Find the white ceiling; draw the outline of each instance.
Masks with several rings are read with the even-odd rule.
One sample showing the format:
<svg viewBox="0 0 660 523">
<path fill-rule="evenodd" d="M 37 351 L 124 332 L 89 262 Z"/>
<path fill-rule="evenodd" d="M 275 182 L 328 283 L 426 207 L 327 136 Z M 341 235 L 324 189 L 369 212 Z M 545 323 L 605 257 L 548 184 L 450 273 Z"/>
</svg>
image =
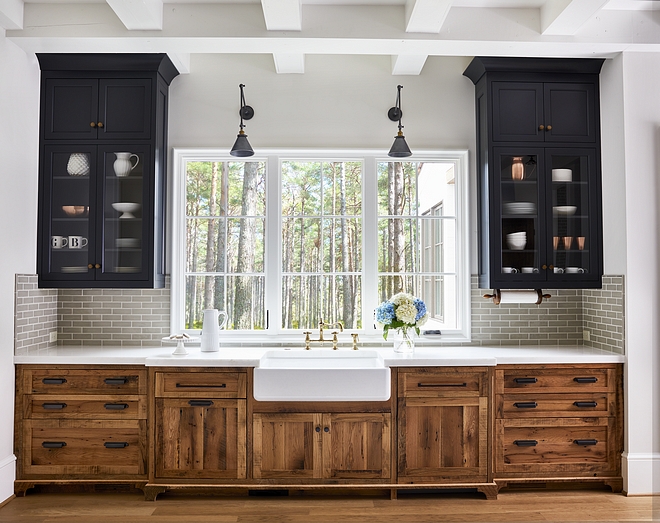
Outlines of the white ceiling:
<svg viewBox="0 0 660 523">
<path fill-rule="evenodd" d="M 390 55 L 394 75 L 420 75 L 428 56 L 460 56 L 493 55 L 505 56 L 610 57 L 627 50 L 660 52 L 660 0 L 25 0 L 0 0 L 0 36 L 6 29 L 6 37 L 28 52 L 168 52 L 182 72 L 188 72 L 190 53 L 272 53 L 277 73 L 304 73 L 305 56 L 315 54 Z"/>
</svg>

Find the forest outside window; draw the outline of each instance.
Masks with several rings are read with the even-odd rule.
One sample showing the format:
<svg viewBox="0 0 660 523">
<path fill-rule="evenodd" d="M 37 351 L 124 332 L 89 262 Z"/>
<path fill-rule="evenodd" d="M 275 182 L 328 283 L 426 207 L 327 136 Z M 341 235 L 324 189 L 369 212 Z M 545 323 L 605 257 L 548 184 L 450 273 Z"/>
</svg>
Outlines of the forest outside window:
<svg viewBox="0 0 660 523">
<path fill-rule="evenodd" d="M 241 161 L 214 151 L 177 149 L 174 155 L 172 282 L 172 331 L 199 332 L 204 309 L 213 308 L 228 312 L 227 330 L 245 340 L 315 329 L 321 319 L 329 323 L 342 322 L 347 330 L 360 333 L 364 339 L 381 336 L 374 324 L 373 310 L 382 301 L 402 290 L 423 298 L 430 313 L 426 329 L 441 330 L 444 337 L 469 338 L 469 275 L 467 263 L 466 153 L 429 153 L 396 162 L 370 154 L 348 151 L 343 153 L 279 151 Z"/>
</svg>

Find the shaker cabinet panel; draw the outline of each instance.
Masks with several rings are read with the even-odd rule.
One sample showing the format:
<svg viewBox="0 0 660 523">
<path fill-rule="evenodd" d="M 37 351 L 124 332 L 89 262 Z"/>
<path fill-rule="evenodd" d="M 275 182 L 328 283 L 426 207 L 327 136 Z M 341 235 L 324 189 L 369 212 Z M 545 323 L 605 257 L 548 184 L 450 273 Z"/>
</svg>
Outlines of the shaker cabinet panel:
<svg viewBox="0 0 660 523">
<path fill-rule="evenodd" d="M 539 83 L 505 82 L 493 82 L 493 89 L 492 93 L 493 101 L 493 127 L 492 132 L 493 140 L 498 142 L 507 141 L 544 141 L 544 133 L 538 130 L 543 121 L 543 84 Z"/>
<path fill-rule="evenodd" d="M 103 123 L 103 127 L 98 128 L 98 138 L 110 140 L 132 140 L 149 139 L 151 134 L 152 103 L 151 98 L 151 79 L 104 79 L 99 81 L 99 96 L 101 104 L 99 108 L 100 119 Z"/>
</svg>

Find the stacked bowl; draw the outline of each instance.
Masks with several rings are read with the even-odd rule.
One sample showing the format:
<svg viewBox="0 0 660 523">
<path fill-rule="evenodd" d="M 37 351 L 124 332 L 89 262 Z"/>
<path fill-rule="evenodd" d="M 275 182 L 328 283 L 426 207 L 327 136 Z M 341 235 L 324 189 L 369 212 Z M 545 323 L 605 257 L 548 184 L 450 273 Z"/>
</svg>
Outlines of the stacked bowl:
<svg viewBox="0 0 660 523">
<path fill-rule="evenodd" d="M 527 240 L 526 239 L 526 231 L 516 232 L 508 234 L 506 238 L 508 246 L 512 250 L 522 250 L 525 248 Z"/>
</svg>

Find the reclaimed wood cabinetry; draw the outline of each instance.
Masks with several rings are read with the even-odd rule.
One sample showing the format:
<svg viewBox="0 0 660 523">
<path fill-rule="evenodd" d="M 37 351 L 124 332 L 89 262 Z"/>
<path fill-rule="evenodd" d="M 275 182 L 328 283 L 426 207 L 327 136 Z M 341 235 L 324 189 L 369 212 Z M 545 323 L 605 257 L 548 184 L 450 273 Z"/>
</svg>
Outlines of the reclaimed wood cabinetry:
<svg viewBox="0 0 660 523">
<path fill-rule="evenodd" d="M 317 483 L 326 480 L 388 480 L 391 476 L 391 412 L 341 412 L 342 404 L 328 404 L 327 408 L 336 412 L 328 412 L 254 413 L 253 418 L 253 477 L 257 480 L 312 480 Z"/>
<path fill-rule="evenodd" d="M 246 478 L 246 371 L 222 371 L 198 369 L 167 370 L 154 371 L 155 403 L 155 423 L 154 444 L 155 480 L 189 480 L 212 479 L 234 480 Z"/>
<path fill-rule="evenodd" d="M 497 366 L 495 373 L 495 395 L 496 415 L 494 437 L 495 456 L 493 473 L 496 482 L 501 485 L 520 482 L 542 482 L 553 480 L 597 481 L 611 486 L 614 491 L 622 491 L 621 462 L 622 440 L 621 365 L 567 365 L 511 366 Z"/>
<path fill-rule="evenodd" d="M 40 287 L 86 287 L 156 288 L 165 286 L 165 226 L 168 90 L 171 82 L 178 73 L 166 54 L 38 54 L 41 73 L 40 163 L 37 269 Z"/>
<path fill-rule="evenodd" d="M 20 493 L 34 485 L 33 480 L 133 480 L 147 482 L 147 394 L 146 371 L 143 367 L 112 366 L 96 367 L 18 366 L 17 371 L 15 445 L 18 460 L 16 490 Z"/>
<path fill-rule="evenodd" d="M 438 483 L 442 484 L 463 483 L 488 483 L 489 372 L 487 368 L 459 368 L 399 368 L 398 373 L 398 483 Z"/>
<path fill-rule="evenodd" d="M 602 216 L 599 96 L 599 72 L 604 59 L 554 59 L 475 57 L 463 74 L 475 83 L 476 108 L 479 238 L 479 287 L 495 289 L 528 289 L 601 288 L 602 267 Z"/>
</svg>

